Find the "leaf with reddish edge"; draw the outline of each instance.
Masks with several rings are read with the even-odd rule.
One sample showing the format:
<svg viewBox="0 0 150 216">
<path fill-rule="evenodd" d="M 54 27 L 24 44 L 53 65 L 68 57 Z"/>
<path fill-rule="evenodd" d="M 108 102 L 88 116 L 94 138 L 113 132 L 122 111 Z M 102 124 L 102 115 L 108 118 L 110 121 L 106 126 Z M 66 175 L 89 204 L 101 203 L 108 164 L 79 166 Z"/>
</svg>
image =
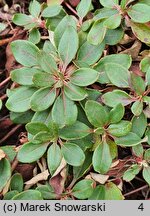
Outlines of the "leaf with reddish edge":
<svg viewBox="0 0 150 216">
<path fill-rule="evenodd" d="M 38 65 L 37 56 L 37 55 L 39 52 L 40 51 L 37 46 L 36 46 L 32 43 L 28 41 L 24 40 L 16 40 L 11 43 L 11 49 L 15 58 L 18 62 L 24 66 L 31 67 L 37 65 Z"/>
<path fill-rule="evenodd" d="M 68 26 L 65 31 L 60 40 L 58 48 L 58 52 L 63 63 L 63 65 L 64 71 L 68 65 L 74 58 L 78 49 L 79 41 L 77 32 L 75 28 L 71 26 Z"/>
<path fill-rule="evenodd" d="M 78 113 L 76 104 L 67 97 L 66 97 L 63 92 L 56 100 L 52 109 L 52 118 L 55 123 L 59 125 L 60 128 L 64 127 L 66 125 L 70 125 L 74 123 L 76 121 L 77 117 L 77 113 Z"/>
<path fill-rule="evenodd" d="M 99 77 L 99 73 L 95 70 L 88 68 L 81 68 L 77 70 L 72 74 L 72 76 L 70 78 L 71 83 L 72 83 L 78 86 L 87 86 L 92 84 L 97 81 L 98 77 Z"/>
<path fill-rule="evenodd" d="M 101 98 L 104 104 L 108 105 L 106 106 L 114 107 L 118 104 L 120 103 L 124 106 L 125 106 L 133 102 L 134 100 L 134 98 L 133 98 L 124 91 L 120 90 L 113 90 L 115 91 L 105 93 Z"/>
<path fill-rule="evenodd" d="M 70 83 L 70 81 L 64 88 L 64 92 L 67 97 L 71 100 L 76 101 L 80 101 L 86 98 L 88 95 L 85 89 Z"/>
<path fill-rule="evenodd" d="M 41 111 L 45 110 L 52 105 L 56 97 L 56 89 L 53 88 L 51 89 L 48 87 L 44 88 L 42 88 L 37 91 L 32 95 L 31 100 L 31 109 L 35 111 Z"/>
</svg>

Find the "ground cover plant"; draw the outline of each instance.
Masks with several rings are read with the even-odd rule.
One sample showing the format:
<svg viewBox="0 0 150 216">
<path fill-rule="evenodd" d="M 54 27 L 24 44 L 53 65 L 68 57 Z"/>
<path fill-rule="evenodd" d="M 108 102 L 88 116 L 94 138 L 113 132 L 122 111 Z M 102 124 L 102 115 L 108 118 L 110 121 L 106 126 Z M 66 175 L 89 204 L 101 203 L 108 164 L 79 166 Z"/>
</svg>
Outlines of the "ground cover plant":
<svg viewBox="0 0 150 216">
<path fill-rule="evenodd" d="M 0 95 L 0 107 L 1 111 L 0 120 L 0 198 L 6 200 L 74 199 L 106 200 L 141 199 L 150 199 L 150 107 L 150 2 L 146 0 L 102 0 L 60 1 L 56 0 L 40 1 L 35 0 L 19 2 L 15 0 L 13 3 L 9 1 L 2 3 L 0 13 L 0 44 L 1 48 Z"/>
</svg>

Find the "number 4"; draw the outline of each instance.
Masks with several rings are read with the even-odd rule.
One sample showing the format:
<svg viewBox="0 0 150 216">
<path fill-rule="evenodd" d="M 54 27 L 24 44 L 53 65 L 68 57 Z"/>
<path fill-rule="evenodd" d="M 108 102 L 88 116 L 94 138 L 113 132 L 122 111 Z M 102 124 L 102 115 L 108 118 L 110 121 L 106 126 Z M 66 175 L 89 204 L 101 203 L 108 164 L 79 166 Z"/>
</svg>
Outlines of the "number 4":
<svg viewBox="0 0 150 216">
<path fill-rule="evenodd" d="M 138 208 L 139 210 L 143 211 L 144 209 L 143 203 L 141 203 Z"/>
</svg>

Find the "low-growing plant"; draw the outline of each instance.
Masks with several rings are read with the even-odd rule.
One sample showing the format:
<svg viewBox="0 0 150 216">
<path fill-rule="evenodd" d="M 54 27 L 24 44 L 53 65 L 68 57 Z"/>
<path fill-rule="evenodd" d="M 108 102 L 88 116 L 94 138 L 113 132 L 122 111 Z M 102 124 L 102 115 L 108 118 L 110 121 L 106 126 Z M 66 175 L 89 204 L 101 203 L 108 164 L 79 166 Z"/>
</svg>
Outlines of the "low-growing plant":
<svg viewBox="0 0 150 216">
<path fill-rule="evenodd" d="M 99 8 L 95 12 L 93 1 L 81 0 L 76 9 L 71 8 L 72 15 L 67 14 L 67 4 L 41 4 L 35 0 L 30 3 L 29 10 L 29 15 L 19 13 L 14 15 L 13 23 L 23 27 L 29 34 L 28 40 L 18 40 L 11 42 L 11 50 L 20 67 L 11 71 L 11 80 L 16 83 L 16 88 L 7 90 L 8 99 L 5 105 L 11 111 L 10 116 L 13 122 L 19 124 L 25 124 L 28 142 L 16 148 L 12 146 L 4 146 L 0 148 L 0 189 L 4 199 L 20 200 L 25 199 L 81 199 L 120 200 L 125 199 L 120 188 L 123 181 L 131 182 L 140 172 L 148 185 L 150 185 L 150 129 L 149 125 L 150 111 L 150 59 L 149 51 L 144 53 L 139 66 L 140 73 L 132 70 L 133 58 L 127 53 L 106 53 L 107 48 L 115 46 L 125 40 L 128 31 L 132 34 L 146 46 L 150 44 L 149 12 L 150 8 L 149 2 L 145 0 L 134 1 L 122 0 L 99 0 Z M 13 171 L 11 165 L 15 159 L 21 164 L 33 164 L 40 169 L 31 180 L 24 182 L 22 175 Z M 126 158 L 123 171 L 120 169 L 122 161 L 118 153 L 125 149 L 131 151 L 131 156 Z M 43 37 L 43 30 L 47 31 L 48 38 Z M 112 172 L 118 168 L 117 174 Z"/>
</svg>

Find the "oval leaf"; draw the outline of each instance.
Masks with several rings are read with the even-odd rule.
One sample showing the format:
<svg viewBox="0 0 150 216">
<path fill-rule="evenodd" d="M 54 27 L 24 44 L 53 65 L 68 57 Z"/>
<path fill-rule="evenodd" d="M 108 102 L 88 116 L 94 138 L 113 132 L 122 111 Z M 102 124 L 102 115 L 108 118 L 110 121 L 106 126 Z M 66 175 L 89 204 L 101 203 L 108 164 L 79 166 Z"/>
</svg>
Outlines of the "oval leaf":
<svg viewBox="0 0 150 216">
<path fill-rule="evenodd" d="M 147 141 L 144 139 L 142 140 L 138 135 L 132 132 L 129 132 L 126 136 L 115 138 L 115 141 L 117 145 L 125 146 L 129 147 L 131 146 L 135 146 L 139 144 L 144 141 Z"/>
<path fill-rule="evenodd" d="M 119 103 L 120 104 L 118 104 L 110 111 L 109 116 L 109 122 L 112 123 L 117 123 L 123 118 L 125 111 L 125 109 L 123 105 Z"/>
<path fill-rule="evenodd" d="M 55 123 L 58 124 L 60 128 L 66 125 L 70 125 L 74 123 L 76 121 L 77 117 L 77 112 L 78 114 L 77 108 L 75 103 L 65 96 L 64 95 L 60 95 L 56 100 L 54 105 L 52 109 L 52 118 Z"/>
<path fill-rule="evenodd" d="M 34 85 L 33 81 L 32 81 L 34 74 L 37 74 L 35 73 L 39 72 L 39 70 L 35 68 L 27 68 L 23 67 L 25 68 L 14 69 L 16 70 L 11 71 L 11 77 L 12 81 L 16 82 L 21 85 Z"/>
<path fill-rule="evenodd" d="M 18 62 L 24 66 L 31 67 L 37 65 L 38 65 L 37 56 L 37 55 L 39 52 L 39 50 L 37 46 L 36 46 L 32 43 L 28 41 L 24 40 L 16 40 L 11 43 L 11 49 L 15 58 Z"/>
<path fill-rule="evenodd" d="M 64 158 L 68 164 L 74 166 L 78 166 L 82 165 L 85 159 L 85 156 L 83 150 L 77 145 L 73 143 L 66 143 L 61 147 L 61 151 Z"/>
<path fill-rule="evenodd" d="M 42 200 L 43 199 L 41 193 L 39 191 L 35 190 L 28 190 L 23 192 L 22 192 L 14 196 L 12 200 Z"/>
<path fill-rule="evenodd" d="M 6 103 L 6 107 L 10 110 L 14 112 L 18 112 L 19 113 L 24 112 L 30 109 L 31 108 L 30 103 L 31 98 L 34 93 L 35 93 L 36 89 L 34 88 L 22 86 L 15 89 L 15 90 L 9 98 Z"/>
<path fill-rule="evenodd" d="M 93 156 L 92 160 L 93 162 L 93 166 L 95 171 L 101 173 L 101 174 L 105 174 L 109 169 L 111 165 L 112 161 L 112 160 L 109 147 L 107 143 L 106 142 L 102 142 L 104 143 L 99 144 L 95 150 Z"/>
<path fill-rule="evenodd" d="M 72 26 L 68 26 L 65 31 L 61 39 L 60 38 L 60 42 L 58 48 L 58 52 L 64 64 L 64 68 L 66 68 L 68 64 L 72 61 L 76 54 L 78 48 L 79 38 L 78 40 L 78 35 L 76 29 L 75 30 Z"/>
<path fill-rule="evenodd" d="M 93 183 L 95 183 L 91 180 L 82 180 L 76 184 L 73 188 L 72 191 L 72 195 L 79 199 L 86 199 L 90 197 L 93 192 Z"/>
<path fill-rule="evenodd" d="M 88 95 L 85 89 L 78 86 L 74 85 L 70 83 L 68 83 L 64 88 L 65 95 L 71 100 L 76 101 L 80 101 L 86 98 Z"/>
<path fill-rule="evenodd" d="M 95 70 L 88 68 L 83 68 L 76 70 L 73 74 L 70 79 L 71 83 L 72 83 L 78 86 L 87 86 L 93 84 L 98 79 L 99 75 L 99 73 Z"/>
<path fill-rule="evenodd" d="M 53 143 L 49 148 L 47 154 L 47 159 L 48 167 L 50 171 L 51 175 L 53 175 L 56 170 L 59 166 L 62 159 L 61 151 L 59 146 L 57 144 Z"/>
<path fill-rule="evenodd" d="M 18 160 L 23 163 L 31 163 L 38 160 L 39 159 L 40 159 L 45 152 L 47 148 L 48 144 L 35 144 L 31 142 L 24 144 L 19 151 L 17 157 Z"/>
<path fill-rule="evenodd" d="M 10 186 L 11 190 L 15 190 L 19 192 L 21 192 L 23 189 L 23 184 L 24 186 L 22 175 L 18 173 L 17 173 L 13 175 L 11 179 Z"/>
<path fill-rule="evenodd" d="M 105 125 L 108 121 L 108 114 L 105 109 L 106 108 L 99 103 L 94 101 L 87 101 L 85 107 L 85 111 L 88 119 L 90 123 L 96 127 L 100 127 Z"/>
<path fill-rule="evenodd" d="M 132 123 L 129 121 L 127 121 L 123 120 L 115 124 L 111 124 L 108 128 L 109 129 L 107 129 L 110 134 L 117 137 L 125 136 L 126 135 L 131 131 Z"/>
<path fill-rule="evenodd" d="M 101 97 L 104 104 L 108 105 L 106 106 L 114 107 L 120 103 L 124 106 L 125 106 L 131 103 L 132 101 L 132 97 L 125 92 L 120 90 L 114 90 L 114 91 L 106 93 Z"/>
<path fill-rule="evenodd" d="M 73 140 L 83 138 L 90 134 L 91 132 L 90 133 L 90 128 L 86 125 L 81 122 L 77 121 L 76 120 L 75 124 L 71 125 L 72 126 L 67 126 L 63 128 L 59 131 L 59 134 L 60 138 L 67 140 Z"/>
<path fill-rule="evenodd" d="M 52 89 L 45 87 L 47 88 L 42 88 L 35 92 L 31 98 L 31 109 L 35 111 L 41 111 L 45 110 L 50 107 L 53 103 L 55 99 L 56 95 L 56 89 Z"/>
<path fill-rule="evenodd" d="M 7 183 L 7 182 L 11 176 L 11 166 L 9 161 L 5 158 L 4 157 L 1 161 L 0 159 L 0 193 L 4 187 Z"/>
</svg>

